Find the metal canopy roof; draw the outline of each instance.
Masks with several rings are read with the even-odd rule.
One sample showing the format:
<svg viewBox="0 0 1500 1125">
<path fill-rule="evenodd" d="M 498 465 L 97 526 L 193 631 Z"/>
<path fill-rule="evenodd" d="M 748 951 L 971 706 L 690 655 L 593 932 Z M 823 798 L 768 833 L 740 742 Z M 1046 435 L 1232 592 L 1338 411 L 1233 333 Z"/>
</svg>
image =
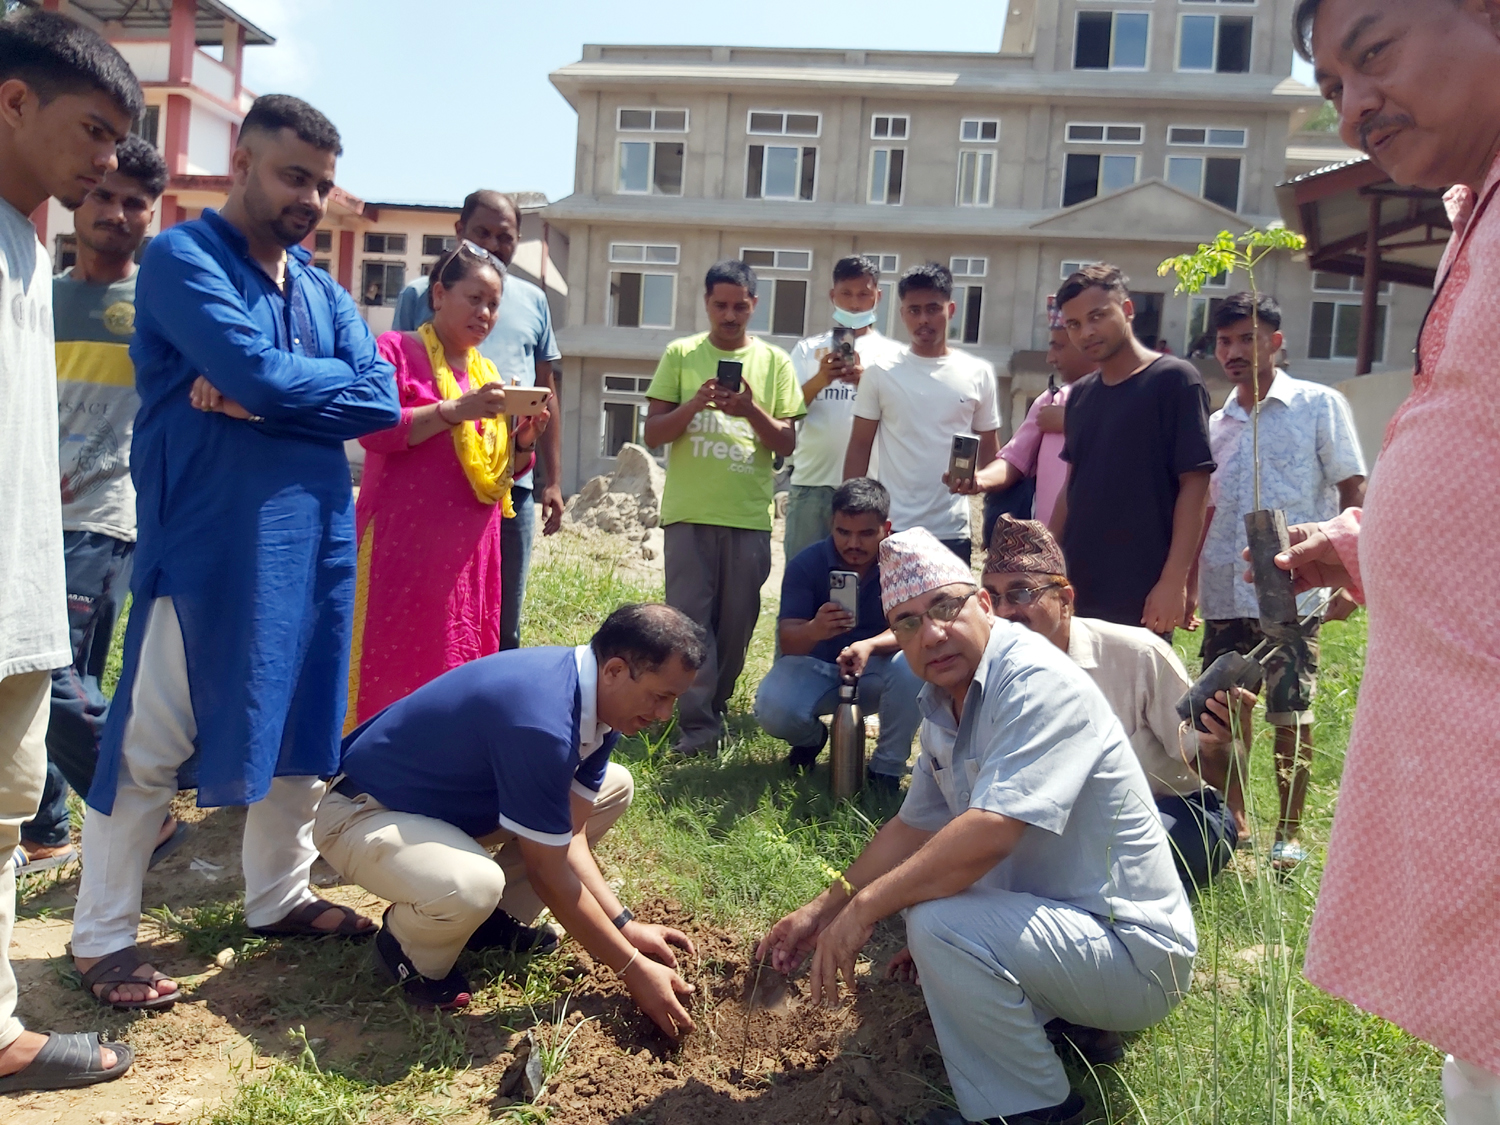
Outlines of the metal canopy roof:
<svg viewBox="0 0 1500 1125">
<path fill-rule="evenodd" d="M 1312 171 L 1277 186 L 1279 208 L 1286 223 L 1306 236 L 1308 264 L 1312 270 L 1359 277 L 1365 276 L 1369 234 L 1376 234 L 1379 280 L 1433 288 L 1439 262 L 1452 230 L 1439 191 L 1399 187 L 1368 158 L 1363 157 Z"/>
<path fill-rule="evenodd" d="M 69 6 L 103 23 L 113 24 L 142 37 L 165 37 L 170 27 L 172 0 L 69 0 Z M 224 21 L 229 20 L 244 26 L 246 45 L 273 45 L 275 38 L 249 21 L 220 0 L 196 0 L 196 43 L 201 46 L 223 43 Z"/>
</svg>

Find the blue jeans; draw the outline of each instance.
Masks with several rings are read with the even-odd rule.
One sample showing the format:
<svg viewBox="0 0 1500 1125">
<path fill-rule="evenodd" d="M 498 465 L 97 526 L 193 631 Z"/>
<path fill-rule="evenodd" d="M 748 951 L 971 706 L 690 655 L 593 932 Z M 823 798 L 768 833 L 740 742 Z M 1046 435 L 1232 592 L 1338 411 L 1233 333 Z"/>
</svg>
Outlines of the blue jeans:
<svg viewBox="0 0 1500 1125">
<path fill-rule="evenodd" d="M 23 840 L 54 848 L 69 840 L 68 786 L 83 796 L 91 786 L 109 703 L 102 694 L 101 683 L 115 627 L 129 588 L 134 544 L 96 532 L 70 531 L 64 534 L 68 613 L 74 663 L 52 672 L 50 715 L 47 737 L 48 767 L 42 801 L 36 817 L 22 826 Z"/>
<path fill-rule="evenodd" d="M 816 745 L 822 737 L 821 716 L 830 715 L 836 709 L 840 672 L 836 664 L 806 656 L 782 656 L 760 682 L 753 713 L 765 732 L 794 746 Z M 872 656 L 859 680 L 858 700 L 862 710 L 875 710 L 880 718 L 880 734 L 868 767 L 874 773 L 898 777 L 906 773 L 913 739 L 922 717 L 916 697 L 923 684 L 910 670 L 903 654 Z"/>
<path fill-rule="evenodd" d="M 1174 820 L 1168 832 L 1178 873 L 1189 895 L 1195 894 L 1230 862 L 1238 841 L 1238 830 L 1233 816 L 1216 791 L 1207 788 L 1187 796 L 1156 796 L 1158 811 Z"/>
<path fill-rule="evenodd" d="M 828 537 L 831 532 L 832 498 L 836 490 L 832 487 L 791 485 L 789 489 L 784 532 L 784 554 L 788 562 L 804 549 Z"/>
<path fill-rule="evenodd" d="M 500 647 L 502 651 L 520 647 L 520 632 L 521 614 L 536 528 L 536 505 L 532 488 L 512 487 L 511 496 L 515 518 L 503 519 L 501 534 L 502 566 L 502 607 L 500 629 Z"/>
</svg>

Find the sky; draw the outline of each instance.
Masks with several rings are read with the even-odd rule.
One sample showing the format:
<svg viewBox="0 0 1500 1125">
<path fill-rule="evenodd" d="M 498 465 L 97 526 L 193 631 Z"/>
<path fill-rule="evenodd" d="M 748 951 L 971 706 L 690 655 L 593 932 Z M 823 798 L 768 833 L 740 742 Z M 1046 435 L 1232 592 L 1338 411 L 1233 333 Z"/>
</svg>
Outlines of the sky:
<svg viewBox="0 0 1500 1125">
<path fill-rule="evenodd" d="M 952 51 L 997 51 L 1006 7 L 1003 0 L 951 0 L 936 10 L 898 0 L 761 0 L 745 5 L 664 0 L 569 0 L 524 4 L 492 0 L 229 0 L 230 6 L 278 39 L 277 45 L 246 50 L 245 85 L 258 93 L 290 93 L 306 99 L 328 115 L 344 137 L 338 179 L 341 186 L 366 201 L 455 203 L 477 186 L 544 192 L 553 201 L 572 191 L 576 114 L 547 78 L 552 70 L 579 59 L 583 43 L 712 44 Z"/>
</svg>

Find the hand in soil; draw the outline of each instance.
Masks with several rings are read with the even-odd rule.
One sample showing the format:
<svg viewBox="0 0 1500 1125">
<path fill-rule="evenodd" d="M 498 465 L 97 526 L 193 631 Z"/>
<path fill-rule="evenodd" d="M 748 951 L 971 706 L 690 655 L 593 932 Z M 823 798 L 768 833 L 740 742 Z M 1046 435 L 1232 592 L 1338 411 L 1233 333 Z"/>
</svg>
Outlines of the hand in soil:
<svg viewBox="0 0 1500 1125">
<path fill-rule="evenodd" d="M 839 999 L 838 979 L 841 975 L 850 995 L 855 992 L 855 967 L 857 955 L 872 936 L 874 926 L 861 918 L 857 909 L 852 905 L 841 911 L 818 937 L 810 977 L 812 1002 L 835 1006 Z"/>
<path fill-rule="evenodd" d="M 666 1034 L 674 1040 L 694 1030 L 694 1023 L 677 996 L 690 996 L 696 990 L 674 971 L 647 958 L 637 957 L 626 972 L 624 982 L 632 997 L 640 1008 Z"/>
<path fill-rule="evenodd" d="M 671 948 L 675 945 L 691 956 L 696 955 L 691 941 L 680 930 L 655 924 L 643 923 L 632 920 L 626 924 L 622 932 L 631 945 L 650 958 L 672 969 L 677 968 L 677 959 Z"/>
<path fill-rule="evenodd" d="M 892 957 L 887 967 L 885 975 L 887 979 L 894 980 L 909 984 L 920 985 L 919 973 L 909 948 L 905 947 Z"/>
<path fill-rule="evenodd" d="M 814 949 L 823 926 L 822 895 L 820 897 L 783 917 L 757 947 L 756 958 L 757 962 L 768 962 L 777 972 L 792 974 Z"/>
</svg>

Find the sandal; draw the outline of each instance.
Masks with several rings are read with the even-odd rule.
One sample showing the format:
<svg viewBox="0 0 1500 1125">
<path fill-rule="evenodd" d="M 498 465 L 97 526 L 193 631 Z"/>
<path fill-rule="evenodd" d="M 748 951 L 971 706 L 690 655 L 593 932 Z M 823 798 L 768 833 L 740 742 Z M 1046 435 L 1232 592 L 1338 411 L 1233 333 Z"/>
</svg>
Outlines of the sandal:
<svg viewBox="0 0 1500 1125">
<path fill-rule="evenodd" d="M 1270 855 L 1271 866 L 1279 872 L 1284 874 L 1289 873 L 1309 858 L 1309 853 L 1299 842 L 1278 840 L 1273 843 Z"/>
<path fill-rule="evenodd" d="M 195 830 L 193 826 L 187 823 L 178 821 L 171 835 L 164 841 L 155 847 L 150 858 L 147 870 L 152 870 L 176 851 L 193 835 Z"/>
<path fill-rule="evenodd" d="M 322 899 L 315 899 L 293 910 L 276 923 L 262 927 L 250 927 L 253 933 L 264 936 L 337 937 L 360 939 L 372 937 L 378 929 L 373 926 L 361 927 L 364 917 L 351 908 Z M 314 926 L 315 921 L 330 908 L 338 910 L 343 914 L 339 924 L 332 929 L 324 929 Z"/>
<path fill-rule="evenodd" d="M 12 857 L 12 863 L 18 876 L 39 873 L 43 871 L 59 868 L 77 861 L 79 857 L 77 849 L 71 847 L 64 852 L 39 859 L 32 859 L 23 846 L 17 846 Z"/>
<path fill-rule="evenodd" d="M 112 1001 L 108 999 L 108 992 L 117 986 L 126 984 L 155 986 L 159 981 L 175 979 L 154 970 L 151 978 L 143 978 L 133 975 L 139 967 L 148 963 L 135 945 L 103 957 L 86 972 L 80 970 L 83 988 L 101 1005 L 122 1011 L 135 1010 L 164 1010 L 170 1008 L 177 1002 L 179 992 L 160 995 L 155 999 L 146 999 L 135 1001 Z M 96 991 L 102 985 L 104 991 Z"/>
<path fill-rule="evenodd" d="M 28 1066 L 17 1072 L 0 1078 L 0 1094 L 20 1092 L 76 1088 L 112 1080 L 124 1074 L 133 1065 L 133 1051 L 129 1046 L 117 1042 L 101 1041 L 97 1033 L 67 1033 L 51 1032 L 36 1056 Z M 100 1064 L 100 1047 L 109 1049 L 116 1054 L 116 1065 L 106 1070 Z"/>
</svg>

